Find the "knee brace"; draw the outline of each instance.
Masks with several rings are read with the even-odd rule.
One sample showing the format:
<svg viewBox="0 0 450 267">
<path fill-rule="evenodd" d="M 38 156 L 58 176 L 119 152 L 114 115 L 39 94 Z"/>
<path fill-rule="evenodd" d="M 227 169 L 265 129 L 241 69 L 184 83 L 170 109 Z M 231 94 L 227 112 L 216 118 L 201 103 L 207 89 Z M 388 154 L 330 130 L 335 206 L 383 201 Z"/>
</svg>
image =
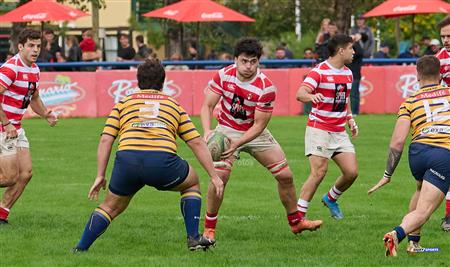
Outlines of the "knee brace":
<svg viewBox="0 0 450 267">
<path fill-rule="evenodd" d="M 284 159 L 280 161 L 273 164 L 271 164 L 265 167 L 272 173 L 272 175 L 275 177 L 281 173 L 281 172 L 287 168 L 288 168 L 288 164 L 286 159 Z"/>
</svg>

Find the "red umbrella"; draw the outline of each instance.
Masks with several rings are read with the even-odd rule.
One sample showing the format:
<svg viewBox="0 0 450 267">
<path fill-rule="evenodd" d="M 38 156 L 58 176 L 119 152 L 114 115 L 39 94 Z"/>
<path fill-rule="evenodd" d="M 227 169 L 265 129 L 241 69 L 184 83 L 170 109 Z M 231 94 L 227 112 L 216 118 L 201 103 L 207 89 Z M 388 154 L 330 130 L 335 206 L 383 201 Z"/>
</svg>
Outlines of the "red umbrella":
<svg viewBox="0 0 450 267">
<path fill-rule="evenodd" d="M 40 22 L 49 21 L 61 21 L 74 20 L 81 17 L 90 15 L 77 9 L 66 6 L 58 3 L 52 0 L 34 0 L 16 8 L 0 17 L 0 21 L 11 22 L 21 22 L 42 21 Z"/>
<path fill-rule="evenodd" d="M 178 21 L 179 22 L 197 22 L 220 21 L 231 21 L 254 22 L 255 20 L 242 14 L 210 0 L 183 0 L 183 1 L 172 4 L 159 9 L 154 10 L 144 14 L 142 16 L 151 17 L 164 18 Z"/>
<path fill-rule="evenodd" d="M 437 13 L 450 13 L 450 4 L 440 0 L 388 0 L 377 6 L 368 12 L 364 14 L 364 17 L 373 17 L 377 16 L 394 17 L 408 15 L 422 14 Z"/>
</svg>

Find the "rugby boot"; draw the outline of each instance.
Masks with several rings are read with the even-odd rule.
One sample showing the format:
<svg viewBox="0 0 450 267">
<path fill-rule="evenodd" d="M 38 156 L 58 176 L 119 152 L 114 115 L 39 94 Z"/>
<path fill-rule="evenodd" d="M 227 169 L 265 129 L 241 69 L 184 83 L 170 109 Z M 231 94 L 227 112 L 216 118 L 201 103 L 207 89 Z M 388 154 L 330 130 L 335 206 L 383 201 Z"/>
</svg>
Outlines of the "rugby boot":
<svg viewBox="0 0 450 267">
<path fill-rule="evenodd" d="M 447 215 L 446 217 L 442 219 L 442 223 L 441 226 L 442 230 L 446 232 L 450 231 L 450 215 Z"/>
<path fill-rule="evenodd" d="M 389 257 L 390 256 L 397 256 L 398 242 L 397 234 L 396 231 L 392 231 L 385 234 L 383 239 L 385 248 L 385 256 Z"/>
<path fill-rule="evenodd" d="M 409 241 L 407 246 L 406 250 L 409 255 L 414 255 L 422 250 L 422 248 L 419 243 L 420 242 Z"/>
<path fill-rule="evenodd" d="M 291 225 L 291 230 L 294 234 L 298 234 L 306 230 L 310 231 L 314 231 L 318 229 L 322 224 L 323 223 L 322 220 L 310 220 L 304 219 L 295 224 L 296 225 Z"/>
<path fill-rule="evenodd" d="M 0 219 L 0 225 L 4 225 L 8 224 L 8 220 L 4 219 Z"/>
<path fill-rule="evenodd" d="M 205 228 L 203 234 L 203 236 L 210 240 L 214 241 L 215 243 L 215 228 Z"/>
<path fill-rule="evenodd" d="M 332 219 L 333 218 L 337 220 L 339 220 L 343 219 L 343 215 L 341 211 L 337 202 L 333 202 L 328 199 L 328 195 L 326 193 L 322 198 L 322 202 L 330 211 Z"/>
<path fill-rule="evenodd" d="M 191 251 L 195 251 L 201 249 L 203 249 L 205 252 L 210 246 L 214 246 L 215 242 L 214 240 L 211 240 L 201 235 L 200 234 L 197 238 L 189 237 L 188 237 L 187 241 L 188 249 Z"/>
</svg>

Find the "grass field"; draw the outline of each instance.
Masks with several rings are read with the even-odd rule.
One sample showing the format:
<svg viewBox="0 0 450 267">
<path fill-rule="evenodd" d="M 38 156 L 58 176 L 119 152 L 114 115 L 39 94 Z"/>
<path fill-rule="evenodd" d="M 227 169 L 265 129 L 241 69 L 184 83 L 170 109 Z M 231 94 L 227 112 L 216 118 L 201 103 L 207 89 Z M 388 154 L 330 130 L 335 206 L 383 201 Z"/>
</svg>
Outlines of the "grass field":
<svg viewBox="0 0 450 267">
<path fill-rule="evenodd" d="M 439 253 L 425 253 L 412 257 L 405 253 L 406 242 L 402 243 L 399 258 L 385 258 L 382 241 L 383 234 L 399 223 L 407 210 L 410 196 L 415 189 L 415 183 L 410 174 L 405 151 L 401 162 L 390 184 L 369 197 L 366 192 L 380 177 L 384 170 L 388 144 L 395 119 L 392 115 L 364 115 L 357 118 L 360 128 L 360 137 L 353 141 L 356 147 L 359 166 L 359 178 L 339 201 L 345 217 L 343 221 L 334 221 L 320 202 L 320 196 L 330 188 L 338 174 L 337 168 L 331 162 L 328 174 L 310 205 L 309 218 L 325 220 L 322 228 L 316 232 L 306 232 L 296 236 L 291 233 L 281 204 L 278 198 L 275 181 L 267 170 L 246 154 L 235 165 L 220 214 L 217 232 L 217 246 L 209 252 L 189 252 L 186 247 L 183 221 L 179 211 L 179 197 L 177 193 L 160 192 L 148 187 L 139 192 L 127 210 L 112 223 L 106 233 L 93 245 L 88 253 L 77 255 L 70 254 L 70 250 L 78 241 L 89 215 L 100 201 L 93 202 L 87 201 L 87 193 L 96 173 L 96 148 L 104 119 L 65 119 L 55 128 L 48 127 L 43 120 L 27 120 L 24 125 L 32 147 L 34 176 L 23 196 L 11 211 L 10 225 L 0 228 L 0 266 L 225 266 L 450 266 L 450 233 L 443 233 L 439 226 L 443 211 L 443 204 L 423 228 L 422 246 L 441 248 Z M 306 117 L 274 117 L 268 127 L 284 149 L 295 176 L 297 192 L 310 171 L 304 154 L 304 131 Z M 201 175 L 204 200 L 206 195 L 207 177 L 185 145 L 180 143 L 179 153 L 192 164 Z M 199 119 L 194 117 L 197 127 Z"/>
</svg>

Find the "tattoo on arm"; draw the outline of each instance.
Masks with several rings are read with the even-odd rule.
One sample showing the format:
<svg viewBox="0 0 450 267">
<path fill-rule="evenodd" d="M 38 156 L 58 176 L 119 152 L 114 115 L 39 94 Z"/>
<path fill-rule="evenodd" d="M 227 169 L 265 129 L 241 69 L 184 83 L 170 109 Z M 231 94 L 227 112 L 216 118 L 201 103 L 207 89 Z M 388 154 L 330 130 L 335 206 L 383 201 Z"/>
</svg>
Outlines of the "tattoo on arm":
<svg viewBox="0 0 450 267">
<path fill-rule="evenodd" d="M 392 176 L 400 160 L 402 154 L 402 150 L 396 150 L 392 148 L 389 149 L 388 161 L 387 159 L 385 174 Z"/>
</svg>

